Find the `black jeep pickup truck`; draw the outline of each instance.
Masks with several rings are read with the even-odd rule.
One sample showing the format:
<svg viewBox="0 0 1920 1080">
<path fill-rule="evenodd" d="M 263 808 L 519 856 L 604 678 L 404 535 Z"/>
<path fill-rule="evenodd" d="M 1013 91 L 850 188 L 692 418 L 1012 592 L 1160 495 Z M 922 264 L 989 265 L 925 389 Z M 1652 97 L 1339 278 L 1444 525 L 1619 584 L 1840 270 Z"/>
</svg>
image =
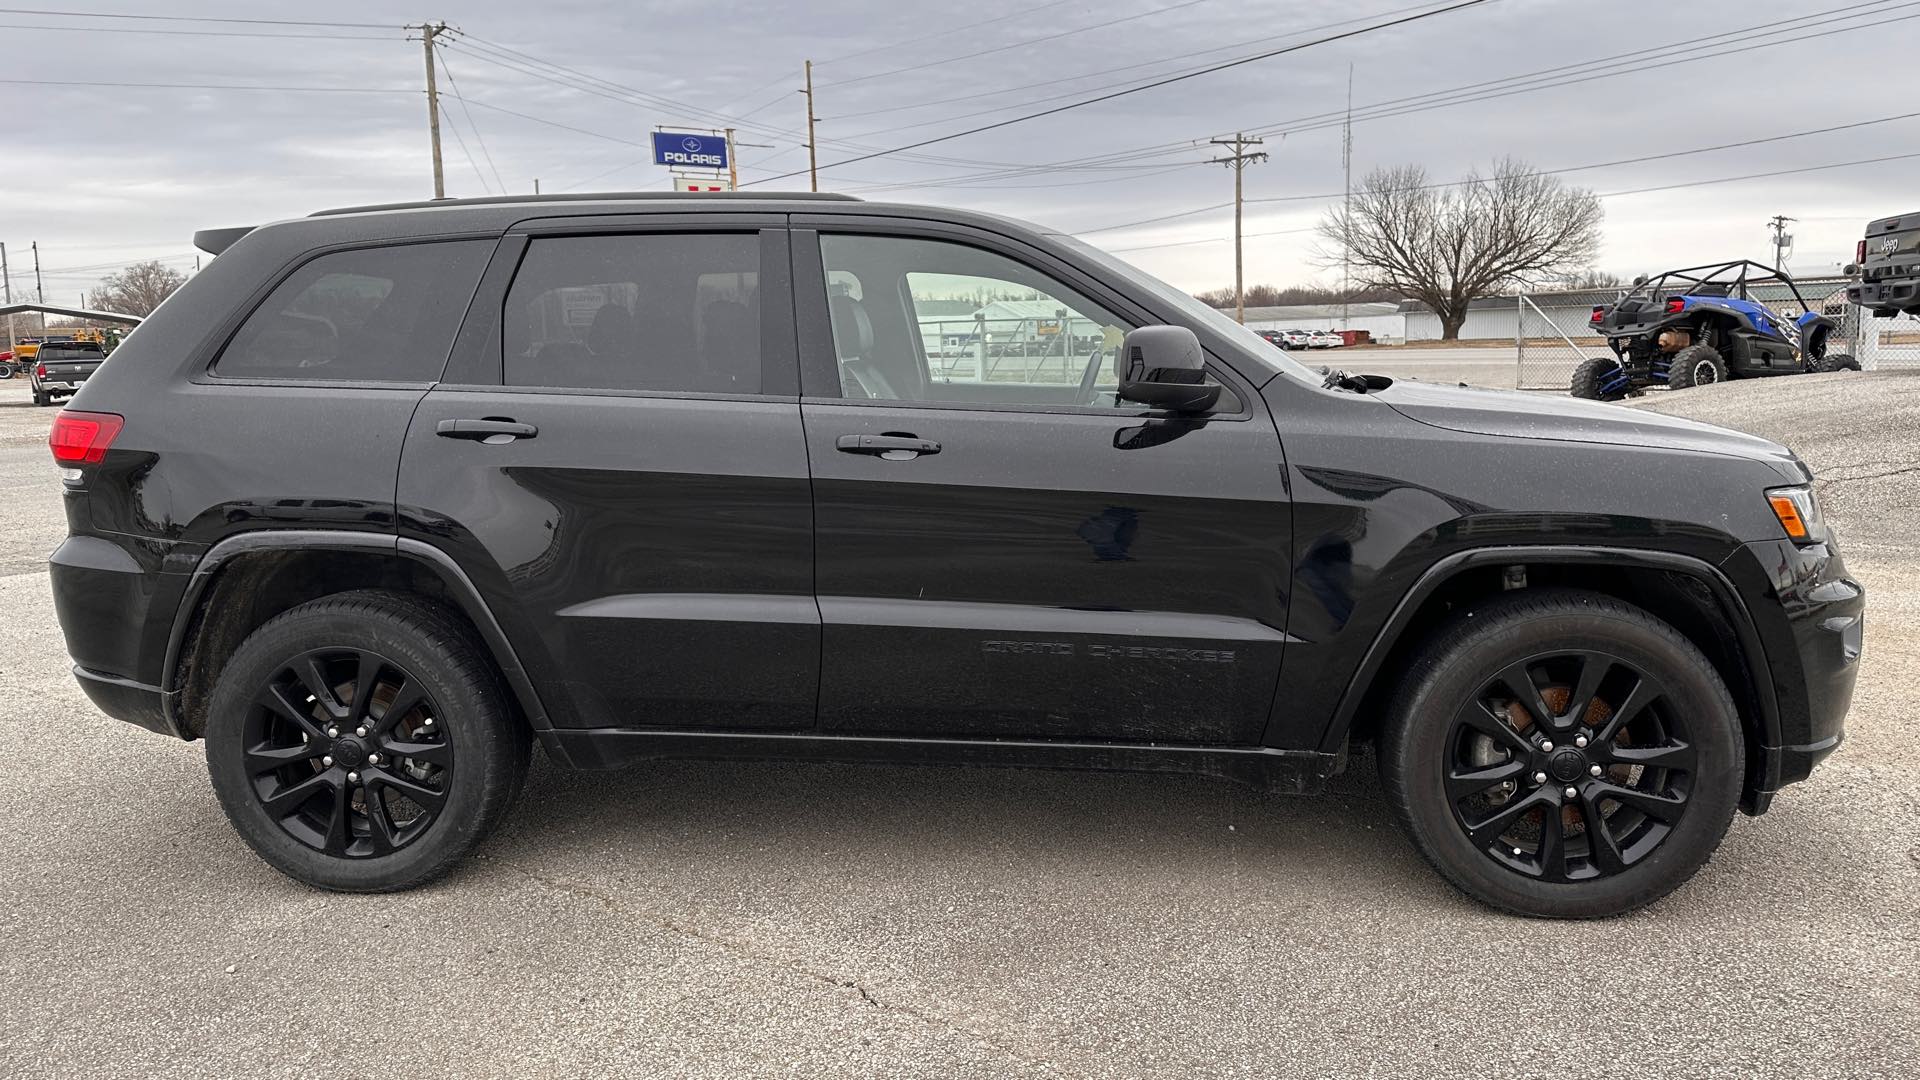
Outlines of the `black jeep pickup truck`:
<svg viewBox="0 0 1920 1080">
<path fill-rule="evenodd" d="M 1614 405 L 1311 370 L 1192 298 L 1068 236 L 995 216 L 826 196 L 597 195 L 495 198 L 355 208 L 196 238 L 218 254 L 85 382 L 52 431 L 71 535 L 52 556 L 52 588 L 79 682 L 105 713 L 205 747 L 214 790 L 240 835 L 271 865 L 322 888 L 403 889 L 450 870 L 509 812 L 536 739 L 556 763 L 597 769 L 667 757 L 809 758 L 1199 772 L 1303 792 L 1346 767 L 1353 744 L 1370 743 L 1410 841 L 1459 888 L 1505 910 L 1556 917 L 1606 916 L 1661 898 L 1707 861 L 1738 807 L 1756 814 L 1839 745 L 1860 655 L 1864 593 L 1845 568 L 1798 458 L 1763 439 Z M 1025 295 L 1088 346 L 954 374 L 923 331 L 956 297 Z"/>
<path fill-rule="evenodd" d="M 47 341 L 40 346 L 29 372 L 34 404 L 47 407 L 60 398 L 73 395 L 106 359 L 105 349 L 97 343 L 74 341 Z"/>
<path fill-rule="evenodd" d="M 1889 317 L 1904 313 L 1920 314 L 1920 211 L 1872 221 L 1867 227 L 1865 236 L 1857 245 L 1856 262 L 1845 269 L 1858 279 L 1846 289 L 1849 302 L 1870 309 L 1875 316 Z"/>
</svg>

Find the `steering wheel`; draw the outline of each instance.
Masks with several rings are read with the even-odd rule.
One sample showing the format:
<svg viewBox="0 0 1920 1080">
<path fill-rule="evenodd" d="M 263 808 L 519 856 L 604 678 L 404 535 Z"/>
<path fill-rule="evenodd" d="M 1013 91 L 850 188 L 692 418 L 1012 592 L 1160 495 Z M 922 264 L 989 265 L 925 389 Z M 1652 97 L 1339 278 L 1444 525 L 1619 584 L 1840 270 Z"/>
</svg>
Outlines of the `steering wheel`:
<svg viewBox="0 0 1920 1080">
<path fill-rule="evenodd" d="M 1098 396 L 1096 385 L 1101 361 L 1106 351 L 1104 347 L 1098 346 L 1091 351 L 1081 379 L 1077 401 L 1079 405 L 1090 406 L 1097 404 Z"/>
</svg>

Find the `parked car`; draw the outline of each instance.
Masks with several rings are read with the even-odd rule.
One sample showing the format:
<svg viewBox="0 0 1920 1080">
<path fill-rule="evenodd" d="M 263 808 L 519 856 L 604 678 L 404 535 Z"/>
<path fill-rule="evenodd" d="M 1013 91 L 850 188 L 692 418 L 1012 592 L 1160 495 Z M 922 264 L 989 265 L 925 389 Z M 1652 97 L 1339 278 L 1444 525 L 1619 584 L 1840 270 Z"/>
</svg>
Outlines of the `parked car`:
<svg viewBox="0 0 1920 1080">
<path fill-rule="evenodd" d="M 1852 355 L 1829 350 L 1836 323 L 1810 307 L 1790 275 L 1744 259 L 1637 278 L 1631 290 L 1614 304 L 1594 306 L 1589 325 L 1606 338 L 1614 356 L 1588 359 L 1577 366 L 1570 380 L 1571 396 L 1614 401 L 1659 384 L 1675 390 L 1721 382 L 1731 378 L 1861 369 Z M 1755 297 L 1760 286 L 1784 287 L 1798 304 L 1798 314 L 1781 315 Z"/>
<path fill-rule="evenodd" d="M 663 195 L 503 197 L 356 208 L 196 237 L 216 257 L 120 346 L 53 422 L 71 533 L 52 556 L 52 591 L 80 686 L 106 714 L 204 746 L 215 794 L 239 834 L 269 863 L 305 883 L 353 892 L 409 888 L 457 866 L 509 812 L 536 739 L 559 765 L 594 769 L 680 756 L 903 761 L 1206 773 L 1298 792 L 1318 788 L 1371 742 L 1389 802 L 1415 847 L 1453 884 L 1499 909 L 1560 918 L 1612 915 L 1659 899 L 1707 861 L 1737 806 L 1756 815 L 1837 747 L 1858 668 L 1864 593 L 1845 568 L 1800 459 L 1763 439 L 1645 411 L 1306 368 L 1197 300 L 1073 238 L 986 214 L 811 196 Z M 1052 381 L 942 382 L 922 349 L 913 281 L 968 295 L 1039 294 L 1110 341 Z"/>
<path fill-rule="evenodd" d="M 1311 332 L 1309 340 L 1311 348 L 1330 348 L 1343 346 L 1343 340 L 1339 334 L 1328 330 L 1318 330 Z"/>
<path fill-rule="evenodd" d="M 66 340 L 48 340 L 39 346 L 36 359 L 28 366 L 33 399 L 37 406 L 48 406 L 63 397 L 71 397 L 105 360 L 107 354 L 102 346 L 93 342 Z"/>
<path fill-rule="evenodd" d="M 1255 332 L 1271 344 L 1284 350 L 1289 347 L 1285 332 L 1276 330 L 1260 330 Z"/>
<path fill-rule="evenodd" d="M 1875 316 L 1889 317 L 1904 313 L 1920 314 L 1920 211 L 1873 221 L 1867 228 L 1865 237 L 1858 243 L 1856 262 L 1845 269 L 1849 276 L 1858 275 L 1858 281 L 1848 286 L 1847 295 L 1850 302 L 1870 309 Z"/>
<path fill-rule="evenodd" d="M 1308 330 L 1290 329 L 1282 332 L 1288 348 L 1299 349 L 1311 348 L 1312 343 L 1312 334 Z"/>
</svg>

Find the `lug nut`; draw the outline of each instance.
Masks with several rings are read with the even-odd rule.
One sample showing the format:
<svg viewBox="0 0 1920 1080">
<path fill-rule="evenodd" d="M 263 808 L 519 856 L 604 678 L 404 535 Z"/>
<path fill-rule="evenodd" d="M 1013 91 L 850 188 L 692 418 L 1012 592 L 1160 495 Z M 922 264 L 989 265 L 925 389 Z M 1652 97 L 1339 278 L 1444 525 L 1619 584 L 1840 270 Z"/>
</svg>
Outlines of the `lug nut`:
<svg viewBox="0 0 1920 1080">
<path fill-rule="evenodd" d="M 1516 847 L 1512 849 L 1513 856 L 1522 856 L 1524 853 L 1521 848 Z"/>
<path fill-rule="evenodd" d="M 1551 752 L 1554 748 L 1554 744 L 1549 740 L 1543 740 L 1539 748 L 1544 752 Z"/>
<path fill-rule="evenodd" d="M 1545 783 L 1548 778 L 1546 773 L 1543 771 L 1541 772 L 1536 772 L 1533 778 L 1535 783 Z"/>
<path fill-rule="evenodd" d="M 346 776 L 350 783 L 358 783 L 361 775 L 356 771 L 350 771 Z M 1569 789 L 1570 793 L 1573 789 Z"/>
<path fill-rule="evenodd" d="M 1595 777 L 1600 777 L 1604 771 L 1602 766 L 1598 764 L 1594 764 L 1589 767 L 1589 774 Z"/>
<path fill-rule="evenodd" d="M 359 737 L 364 737 L 368 734 L 368 730 L 365 726 L 357 727 L 355 734 Z"/>
<path fill-rule="evenodd" d="M 330 767 L 335 763 L 333 757 L 329 755 L 326 755 L 321 758 L 323 766 Z"/>
<path fill-rule="evenodd" d="M 1576 788 L 1570 786 L 1564 789 L 1565 796 L 1570 799 L 1577 797 L 1578 793 Z"/>
<path fill-rule="evenodd" d="M 376 753 L 370 753 L 368 756 L 368 763 L 374 765 L 380 764 L 380 755 Z"/>
<path fill-rule="evenodd" d="M 330 738 L 339 738 L 339 729 L 336 727 L 329 727 L 326 732 Z"/>
<path fill-rule="evenodd" d="M 423 727 L 433 727 L 435 722 L 433 718 L 429 717 L 423 721 Z"/>
<path fill-rule="evenodd" d="M 1588 738 L 1584 735 L 1576 736 L 1575 743 L 1576 747 L 1583 748 L 1588 745 Z"/>
</svg>

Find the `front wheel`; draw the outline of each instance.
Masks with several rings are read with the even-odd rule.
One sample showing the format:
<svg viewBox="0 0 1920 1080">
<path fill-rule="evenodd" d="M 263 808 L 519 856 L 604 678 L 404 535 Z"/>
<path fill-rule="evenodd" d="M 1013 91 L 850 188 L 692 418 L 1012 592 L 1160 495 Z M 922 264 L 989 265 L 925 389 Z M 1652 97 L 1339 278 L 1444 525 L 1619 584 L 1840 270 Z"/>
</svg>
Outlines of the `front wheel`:
<svg viewBox="0 0 1920 1080">
<path fill-rule="evenodd" d="M 1670 893 L 1703 866 L 1728 828 L 1740 791 L 1744 751 L 1735 708 L 1716 670 L 1690 641 L 1643 610 L 1602 594 L 1557 589 L 1509 593 L 1462 609 L 1440 629 L 1412 665 L 1380 738 L 1379 763 L 1388 797 L 1415 846 L 1453 884 L 1484 903 L 1516 913 L 1552 918 L 1596 918 L 1632 911 Z"/>
<path fill-rule="evenodd" d="M 402 594 L 368 590 L 338 594 L 298 606 L 268 621 L 241 644 L 222 670 L 212 696 L 205 743 L 213 788 L 232 824 L 256 853 L 283 873 L 314 886 L 354 893 L 407 889 L 442 875 L 468 854 L 506 814 L 529 766 L 529 738 L 510 708 L 498 672 L 466 626 L 439 609 Z"/>
<path fill-rule="evenodd" d="M 1728 377 L 1728 370 L 1724 360 L 1718 352 L 1708 345 L 1696 344 L 1676 352 L 1670 361 L 1668 387 L 1675 390 L 1714 384 L 1726 381 Z"/>
<path fill-rule="evenodd" d="M 1594 400 L 1615 401 L 1625 398 L 1630 388 L 1630 378 L 1622 363 L 1617 358 L 1590 358 L 1577 366 L 1571 378 L 1569 391 L 1572 397 Z"/>
<path fill-rule="evenodd" d="M 1845 370 L 1858 372 L 1862 370 L 1860 362 L 1853 356 L 1849 354 L 1827 354 L 1821 356 L 1816 360 L 1813 368 L 1814 372 L 1832 372 Z"/>
<path fill-rule="evenodd" d="M 8 380 L 13 378 L 16 374 L 16 370 L 12 364 L 7 362 L 0 362 L 0 380 Z"/>
</svg>

